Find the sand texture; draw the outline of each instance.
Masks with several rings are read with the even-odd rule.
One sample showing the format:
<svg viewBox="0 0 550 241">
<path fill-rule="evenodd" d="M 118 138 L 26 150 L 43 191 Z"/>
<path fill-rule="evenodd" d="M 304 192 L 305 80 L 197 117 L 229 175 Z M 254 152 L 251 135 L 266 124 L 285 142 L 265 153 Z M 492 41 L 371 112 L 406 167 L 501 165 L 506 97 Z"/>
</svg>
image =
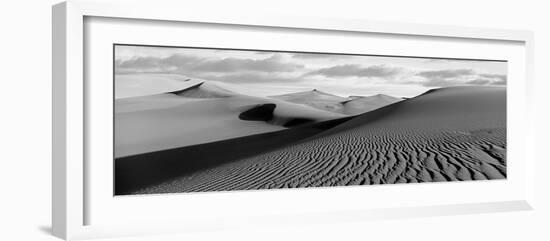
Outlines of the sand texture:
<svg viewBox="0 0 550 241">
<path fill-rule="evenodd" d="M 124 178 L 139 178 L 145 166 L 150 170 L 171 162 L 180 169 L 162 178 L 153 178 L 133 188 L 118 189 L 117 194 L 168 193 L 311 187 L 425 182 L 481 180 L 506 178 L 506 89 L 498 87 L 451 87 L 432 90 L 414 98 L 396 101 L 386 106 L 357 116 L 320 118 L 313 122 L 308 122 L 296 128 L 282 129 L 273 132 L 217 142 L 131 156 L 119 159 L 115 163 L 120 180 Z M 270 126 L 282 127 L 269 122 L 269 114 L 284 116 L 289 113 L 274 114 L 269 103 L 252 102 L 257 109 L 247 114 L 248 118 L 258 118 L 254 122 Z M 304 118 L 319 117 L 309 112 Z M 132 161 L 141 165 L 131 166 Z M 239 153 L 231 155 L 240 147 Z M 387 99 L 383 95 L 376 99 Z M 362 98 L 353 98 L 350 102 Z"/>
</svg>

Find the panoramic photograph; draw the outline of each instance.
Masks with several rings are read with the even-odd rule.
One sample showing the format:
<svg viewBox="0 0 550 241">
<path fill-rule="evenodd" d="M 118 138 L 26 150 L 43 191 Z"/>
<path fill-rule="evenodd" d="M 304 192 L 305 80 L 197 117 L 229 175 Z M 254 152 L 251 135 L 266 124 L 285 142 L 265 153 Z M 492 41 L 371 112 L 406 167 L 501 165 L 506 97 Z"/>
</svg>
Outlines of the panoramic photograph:
<svg viewBox="0 0 550 241">
<path fill-rule="evenodd" d="M 438 58 L 419 56 L 394 56 L 205 48 L 114 44 L 114 195 L 125 195 L 303 188 L 506 179 L 506 100 L 507 60 Z"/>
</svg>

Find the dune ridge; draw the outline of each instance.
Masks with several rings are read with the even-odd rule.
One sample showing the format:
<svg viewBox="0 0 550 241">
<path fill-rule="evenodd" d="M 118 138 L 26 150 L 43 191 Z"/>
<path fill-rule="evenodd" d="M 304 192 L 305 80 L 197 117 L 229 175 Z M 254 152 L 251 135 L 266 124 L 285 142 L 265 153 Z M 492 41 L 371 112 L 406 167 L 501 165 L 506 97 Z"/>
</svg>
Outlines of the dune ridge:
<svg viewBox="0 0 550 241">
<path fill-rule="evenodd" d="M 183 97 L 192 98 L 222 98 L 234 96 L 237 94 L 233 92 L 212 84 L 205 82 L 201 82 L 190 87 L 168 93 Z"/>
<path fill-rule="evenodd" d="M 243 95 L 218 86 L 214 83 L 208 82 L 194 83 L 190 80 L 188 86 L 180 90 L 156 95 L 126 98 L 115 101 L 115 158 L 121 157 L 211 142 L 276 131 L 300 125 L 347 117 L 346 115 L 316 109 L 311 107 L 269 98 Z M 259 106 L 272 106 L 270 110 L 262 112 L 265 116 L 255 116 L 260 119 L 246 118 L 248 112 Z"/>
<path fill-rule="evenodd" d="M 357 115 L 383 107 L 403 100 L 403 99 L 381 94 L 370 96 L 356 96 L 342 97 L 324 92 L 314 89 L 315 90 L 274 96 L 269 96 L 272 98 L 282 100 L 293 103 L 301 104 L 313 107 L 319 109 L 336 113 L 348 115 Z"/>
<path fill-rule="evenodd" d="M 451 87 L 428 92 L 420 96 L 399 102 L 358 116 L 320 133 L 301 140 L 296 144 L 240 160 L 181 176 L 165 182 L 135 191 L 134 193 L 158 193 L 191 192 L 286 188 L 403 183 L 506 179 L 506 89 L 494 87 Z"/>
<path fill-rule="evenodd" d="M 343 108 L 342 113 L 349 115 L 355 115 L 364 113 L 375 110 L 380 108 L 403 100 L 403 99 L 387 95 L 379 94 L 378 95 L 368 96 L 349 96 L 350 100 L 343 102 Z"/>
</svg>

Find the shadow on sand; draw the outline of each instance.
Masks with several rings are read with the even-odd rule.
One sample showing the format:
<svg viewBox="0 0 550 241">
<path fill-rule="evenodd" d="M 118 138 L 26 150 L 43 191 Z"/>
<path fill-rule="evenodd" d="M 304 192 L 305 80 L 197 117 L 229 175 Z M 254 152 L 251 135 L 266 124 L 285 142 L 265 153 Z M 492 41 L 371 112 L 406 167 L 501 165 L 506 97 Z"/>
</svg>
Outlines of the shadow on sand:
<svg viewBox="0 0 550 241">
<path fill-rule="evenodd" d="M 355 117 L 347 117 L 311 124 L 300 125 L 286 130 L 260 134 L 214 142 L 154 152 L 119 158 L 115 159 L 115 195 L 127 195 L 146 187 L 157 184 L 198 171 L 224 164 L 232 162 L 294 144 L 309 137 L 316 135 L 345 122 Z"/>
</svg>

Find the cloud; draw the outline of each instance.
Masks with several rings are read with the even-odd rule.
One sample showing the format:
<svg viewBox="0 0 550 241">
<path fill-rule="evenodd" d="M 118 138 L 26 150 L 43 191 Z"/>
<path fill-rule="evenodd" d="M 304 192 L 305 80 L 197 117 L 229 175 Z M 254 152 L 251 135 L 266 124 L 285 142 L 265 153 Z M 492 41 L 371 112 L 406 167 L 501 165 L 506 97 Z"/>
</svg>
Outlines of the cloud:
<svg viewBox="0 0 550 241">
<path fill-rule="evenodd" d="M 507 76 L 502 74 L 480 74 L 481 77 L 486 78 L 492 79 L 496 79 L 499 80 L 495 82 L 497 82 L 506 84 L 507 80 Z"/>
<path fill-rule="evenodd" d="M 362 67 L 361 65 L 353 64 L 349 64 L 345 65 L 339 65 L 327 68 L 323 68 L 318 70 L 307 73 L 307 75 L 322 75 L 328 77 L 391 77 L 401 73 L 402 69 L 400 68 L 391 67 L 386 65 L 375 65 L 367 67 Z"/>
<path fill-rule="evenodd" d="M 447 87 L 451 86 L 462 85 L 463 83 L 459 81 L 455 80 L 444 79 L 438 78 L 431 78 L 429 79 L 425 79 L 424 81 L 418 82 L 413 82 L 419 84 L 422 86 L 429 87 Z"/>
<path fill-rule="evenodd" d="M 260 55 L 272 55 L 275 53 L 271 51 L 256 51 L 253 53 Z"/>
<path fill-rule="evenodd" d="M 206 74 L 201 76 L 201 78 L 220 81 L 231 83 L 268 83 L 266 82 L 275 83 L 281 83 L 296 82 L 304 80 L 298 77 L 287 77 L 273 74 L 265 73 L 257 73 L 250 72 L 246 73 L 235 73 L 218 75 L 210 74 Z"/>
<path fill-rule="evenodd" d="M 427 87 L 444 87 L 464 85 L 493 85 L 497 86 L 506 84 L 506 75 L 496 74 L 480 74 L 470 69 L 449 69 L 447 70 L 425 71 L 417 73 L 416 75 L 424 78 L 420 81 L 414 83 Z"/>
<path fill-rule="evenodd" d="M 312 53 L 296 53 L 292 55 L 292 58 L 301 59 L 333 59 L 342 58 L 349 57 L 344 55 L 330 54 Z"/>
<path fill-rule="evenodd" d="M 487 79 L 475 79 L 465 82 L 466 85 L 487 85 L 492 83 L 491 80 Z"/>
<path fill-rule="evenodd" d="M 441 58 L 428 58 L 424 60 L 423 63 L 429 63 L 427 64 L 434 63 L 446 63 L 452 61 L 453 61 L 453 60 Z"/>
<path fill-rule="evenodd" d="M 454 69 L 450 70 L 445 70 L 427 71 L 423 71 L 416 74 L 420 76 L 430 79 L 446 79 L 460 77 L 462 76 L 475 75 L 474 71 L 470 69 Z"/>
<path fill-rule="evenodd" d="M 163 58 L 155 57 L 138 57 L 122 61 L 119 60 L 115 61 L 115 72 L 118 74 L 141 73 L 174 73 L 179 71 L 177 70 L 185 70 L 192 69 L 196 65 L 206 60 L 197 57 L 179 54 L 175 54 L 168 57 Z"/>
<path fill-rule="evenodd" d="M 194 71 L 209 72 L 224 72 L 247 71 L 274 72 L 291 72 L 304 67 L 303 65 L 291 63 L 286 63 L 281 61 L 281 57 L 279 55 L 275 55 L 268 58 L 256 60 L 252 59 L 224 58 L 226 59 L 211 61 L 206 61 L 198 65 L 193 68 Z"/>
<path fill-rule="evenodd" d="M 158 58 L 152 57 L 141 57 L 137 58 L 124 61 L 118 60 L 116 62 L 116 67 L 121 68 L 145 68 L 158 67 L 160 63 Z"/>
<path fill-rule="evenodd" d="M 208 59 L 187 55 L 175 54 L 165 58 L 149 57 L 140 57 L 122 61 L 115 61 L 115 71 L 120 74 L 127 73 L 177 73 L 191 75 L 195 73 L 211 72 L 226 73 L 247 71 L 264 72 L 291 72 L 305 67 L 303 65 L 291 63 L 284 63 L 279 55 L 274 55 L 268 58 L 262 59 L 244 59 L 238 58 Z"/>
<path fill-rule="evenodd" d="M 480 78 L 474 79 L 467 82 L 465 83 L 468 85 L 486 85 L 499 86 L 506 85 L 506 76 L 503 77 L 505 78 L 500 77 L 486 78 L 491 75 L 480 74 L 482 75 L 478 75 L 483 78 Z"/>
</svg>

